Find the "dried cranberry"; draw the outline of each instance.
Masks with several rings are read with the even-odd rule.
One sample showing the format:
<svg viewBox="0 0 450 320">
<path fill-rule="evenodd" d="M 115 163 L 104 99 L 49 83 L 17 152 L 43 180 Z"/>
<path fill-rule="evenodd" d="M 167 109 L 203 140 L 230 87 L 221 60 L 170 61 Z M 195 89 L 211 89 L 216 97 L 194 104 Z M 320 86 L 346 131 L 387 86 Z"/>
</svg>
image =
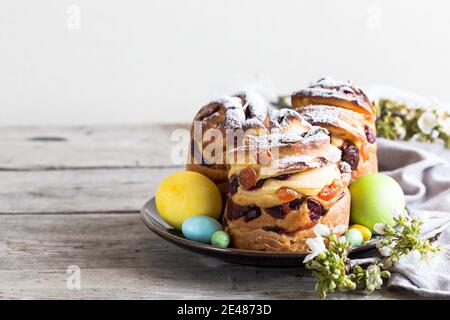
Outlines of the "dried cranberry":
<svg viewBox="0 0 450 320">
<path fill-rule="evenodd" d="M 252 207 L 248 207 L 247 206 L 248 210 L 245 214 L 245 221 L 248 222 L 252 220 L 257 219 L 261 214 L 261 210 L 259 207 L 255 206 L 250 206 Z"/>
<path fill-rule="evenodd" d="M 253 118 L 253 116 L 254 116 L 250 107 L 248 105 L 246 109 L 245 107 L 245 118 L 248 119 Z"/>
<path fill-rule="evenodd" d="M 265 210 L 268 214 L 277 219 L 283 219 L 286 215 L 286 213 L 284 211 L 282 206 L 280 205 L 281 206 L 277 206 L 269 208 L 265 208 Z"/>
<path fill-rule="evenodd" d="M 264 179 L 260 180 L 255 184 L 256 185 L 252 187 L 248 190 L 250 191 L 255 190 L 261 188 L 264 184 L 266 180 Z"/>
<path fill-rule="evenodd" d="M 313 221 L 317 221 L 322 216 L 324 212 L 324 208 L 316 201 L 311 199 L 307 199 L 307 204 L 309 212 L 309 216 L 312 222 Z"/>
<path fill-rule="evenodd" d="M 249 190 L 256 185 L 257 181 L 257 171 L 253 168 L 244 168 L 239 174 L 238 180 L 240 185 L 246 190 Z"/>
<path fill-rule="evenodd" d="M 364 129 L 366 137 L 368 142 L 372 144 L 375 143 L 376 139 L 376 138 L 372 130 L 369 126 L 365 126 L 365 129 Z"/>
<path fill-rule="evenodd" d="M 281 227 L 277 226 L 266 226 L 268 227 L 263 227 L 263 230 L 270 232 L 274 232 L 278 234 L 282 234 L 286 233 L 286 230 Z"/>
<path fill-rule="evenodd" d="M 348 163 L 352 169 L 353 171 L 357 168 L 359 161 L 360 156 L 359 153 L 359 149 L 353 144 L 349 143 L 345 143 L 342 147 L 342 160 Z"/>
<path fill-rule="evenodd" d="M 231 200 L 230 199 L 227 203 L 227 217 L 229 220 L 233 220 L 238 219 L 244 216 L 246 222 L 253 220 L 257 218 L 261 215 L 261 211 L 259 207 L 255 206 L 240 206 L 236 204 Z"/>
<path fill-rule="evenodd" d="M 293 210 L 298 211 L 301 206 L 303 203 L 304 202 L 304 198 L 299 198 L 297 199 L 296 199 L 290 202 L 289 205 L 290 209 Z"/>
<path fill-rule="evenodd" d="M 231 199 L 227 201 L 226 211 L 227 217 L 227 219 L 232 220 L 234 220 L 240 218 L 243 214 L 243 212 L 242 207 L 236 204 L 231 200 Z"/>
<path fill-rule="evenodd" d="M 235 195 L 233 194 L 237 193 L 239 184 L 237 175 L 234 175 L 230 178 L 229 183 L 229 191 L 230 195 Z"/>
</svg>

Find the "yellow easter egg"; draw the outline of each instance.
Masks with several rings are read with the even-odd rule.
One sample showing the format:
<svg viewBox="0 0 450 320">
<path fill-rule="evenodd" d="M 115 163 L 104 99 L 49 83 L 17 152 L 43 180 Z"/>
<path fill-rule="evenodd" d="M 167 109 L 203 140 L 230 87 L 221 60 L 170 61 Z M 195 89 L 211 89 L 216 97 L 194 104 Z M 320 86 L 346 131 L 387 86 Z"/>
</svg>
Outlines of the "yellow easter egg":
<svg viewBox="0 0 450 320">
<path fill-rule="evenodd" d="M 372 235 L 371 231 L 366 227 L 362 225 L 356 224 L 349 226 L 349 229 L 356 229 L 361 232 L 361 233 L 363 237 L 363 242 L 365 242 L 371 239 Z"/>
<path fill-rule="evenodd" d="M 182 223 L 188 218 L 192 216 L 208 216 L 218 220 L 222 212 L 222 196 L 217 186 L 208 178 L 200 173 L 189 171 L 184 171 L 172 174 L 165 178 L 160 184 L 156 192 L 156 207 L 162 218 L 169 224 L 175 228 L 181 230 Z"/>
</svg>

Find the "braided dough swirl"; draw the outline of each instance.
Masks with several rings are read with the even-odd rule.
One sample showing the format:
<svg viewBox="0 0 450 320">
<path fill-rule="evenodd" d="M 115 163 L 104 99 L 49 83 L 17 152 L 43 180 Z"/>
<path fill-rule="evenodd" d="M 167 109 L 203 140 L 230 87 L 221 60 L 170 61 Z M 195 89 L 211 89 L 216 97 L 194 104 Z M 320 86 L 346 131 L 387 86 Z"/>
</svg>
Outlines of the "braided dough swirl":
<svg viewBox="0 0 450 320">
<path fill-rule="evenodd" d="M 352 84 L 348 82 L 344 82 L 336 81 L 330 78 L 324 78 L 307 88 L 294 93 L 291 98 L 293 108 L 297 111 L 309 122 L 327 129 L 331 134 L 333 144 L 342 150 L 342 160 L 348 162 L 352 169 L 352 180 L 356 179 L 360 176 L 369 173 L 373 173 L 378 171 L 377 159 L 376 129 L 375 125 L 376 113 L 375 108 L 363 91 Z"/>
<path fill-rule="evenodd" d="M 306 240 L 314 236 L 312 229 L 318 223 L 325 224 L 332 228 L 341 224 L 348 226 L 349 221 L 350 203 L 348 188 L 351 170 L 346 163 L 340 163 L 341 151 L 330 143 L 330 138 L 326 129 L 308 124 L 298 113 L 288 109 L 272 110 L 269 115 L 269 133 L 265 135 L 248 135 L 243 146 L 230 151 L 239 161 L 230 164 L 228 175 L 228 188 L 226 208 L 223 220 L 226 230 L 230 235 L 234 247 L 243 249 L 288 252 L 304 252 L 308 250 Z"/>
</svg>

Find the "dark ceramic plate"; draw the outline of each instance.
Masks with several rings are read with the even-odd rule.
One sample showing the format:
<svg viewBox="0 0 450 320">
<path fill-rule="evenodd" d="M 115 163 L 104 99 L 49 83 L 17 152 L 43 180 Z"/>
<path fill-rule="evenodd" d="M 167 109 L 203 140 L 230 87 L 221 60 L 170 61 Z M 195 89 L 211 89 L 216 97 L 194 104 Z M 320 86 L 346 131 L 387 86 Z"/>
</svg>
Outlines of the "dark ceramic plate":
<svg viewBox="0 0 450 320">
<path fill-rule="evenodd" d="M 254 251 L 229 248 L 224 249 L 192 241 L 184 238 L 181 232 L 168 225 L 160 216 L 156 208 L 155 202 L 155 198 L 153 198 L 145 204 L 141 212 L 143 220 L 149 229 L 164 239 L 182 248 L 204 255 L 213 257 L 227 262 L 240 264 L 270 267 L 303 267 L 303 260 L 306 254 L 300 253 L 281 253 Z M 354 256 L 362 253 L 374 248 L 376 240 L 371 240 L 353 249 L 351 255 Z"/>
</svg>

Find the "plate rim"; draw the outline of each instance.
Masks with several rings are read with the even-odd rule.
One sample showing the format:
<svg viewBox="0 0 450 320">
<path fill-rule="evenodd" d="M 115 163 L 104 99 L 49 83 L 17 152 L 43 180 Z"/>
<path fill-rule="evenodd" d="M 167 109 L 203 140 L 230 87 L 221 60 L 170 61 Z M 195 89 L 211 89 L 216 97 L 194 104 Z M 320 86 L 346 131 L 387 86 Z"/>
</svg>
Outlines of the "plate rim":
<svg viewBox="0 0 450 320">
<path fill-rule="evenodd" d="M 162 219 L 156 207 L 156 200 L 154 195 L 150 200 L 146 201 L 141 210 L 141 217 L 145 225 L 153 232 L 162 238 L 173 243 L 201 251 L 207 251 L 211 253 L 229 255 L 237 255 L 250 257 L 271 258 L 305 258 L 310 253 L 284 252 L 279 252 L 261 251 L 232 248 L 221 248 L 210 245 L 197 242 L 178 236 L 167 231 L 167 227 L 159 222 L 153 217 L 149 217 L 148 211 L 153 211 Z M 375 248 L 375 243 L 378 239 L 372 239 L 364 244 L 351 249 L 350 254 L 354 254 L 363 253 L 374 248 Z M 159 228 L 156 224 L 160 224 Z M 166 223 L 169 228 L 170 226 Z"/>
</svg>

